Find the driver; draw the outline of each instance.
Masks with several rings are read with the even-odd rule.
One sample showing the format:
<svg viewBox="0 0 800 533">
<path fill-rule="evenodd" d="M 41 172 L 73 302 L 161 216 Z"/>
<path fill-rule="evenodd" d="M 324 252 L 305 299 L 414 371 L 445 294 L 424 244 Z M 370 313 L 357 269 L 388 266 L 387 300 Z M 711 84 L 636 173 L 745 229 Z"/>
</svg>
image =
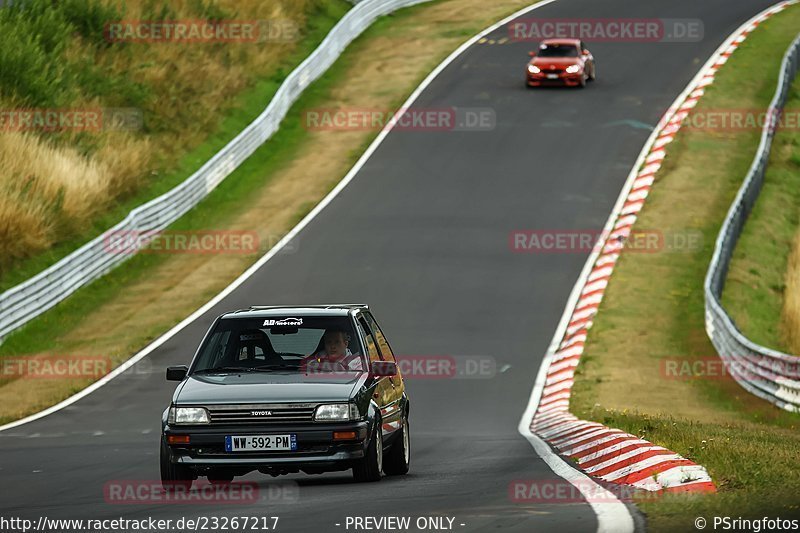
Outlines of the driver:
<svg viewBox="0 0 800 533">
<path fill-rule="evenodd" d="M 323 336 L 323 349 L 312 355 L 310 358 L 313 362 L 333 370 L 344 368 L 344 369 L 357 371 L 363 369 L 361 358 L 358 353 L 354 354 L 349 350 L 349 343 L 351 338 L 349 333 L 345 331 L 336 329 L 327 329 Z"/>
</svg>

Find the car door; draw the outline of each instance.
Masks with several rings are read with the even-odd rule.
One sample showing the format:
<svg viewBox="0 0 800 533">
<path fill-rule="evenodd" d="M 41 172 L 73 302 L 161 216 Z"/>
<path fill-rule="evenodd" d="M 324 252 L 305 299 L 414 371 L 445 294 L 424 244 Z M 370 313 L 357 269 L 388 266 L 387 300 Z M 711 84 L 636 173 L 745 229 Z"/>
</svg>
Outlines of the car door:
<svg viewBox="0 0 800 533">
<path fill-rule="evenodd" d="M 394 411 L 396 411 L 394 386 L 388 377 L 380 377 L 377 380 L 373 394 L 373 399 L 377 405 L 381 414 L 382 430 L 384 441 L 397 429 L 395 420 Z M 364 315 L 360 314 L 357 318 L 357 322 L 363 338 L 370 366 L 373 362 L 379 361 L 383 361 L 376 339 Z"/>
<path fill-rule="evenodd" d="M 403 379 L 398 364 L 398 375 L 386 378 L 391 388 L 387 392 L 390 396 L 390 401 L 388 405 L 388 411 L 384 418 L 384 423 L 390 425 L 393 431 L 402 428 L 402 419 L 405 399 L 404 392 L 405 392 Z M 382 360 L 398 363 L 385 336 L 377 323 L 371 313 L 363 313 L 369 327 L 375 338 Z"/>
</svg>

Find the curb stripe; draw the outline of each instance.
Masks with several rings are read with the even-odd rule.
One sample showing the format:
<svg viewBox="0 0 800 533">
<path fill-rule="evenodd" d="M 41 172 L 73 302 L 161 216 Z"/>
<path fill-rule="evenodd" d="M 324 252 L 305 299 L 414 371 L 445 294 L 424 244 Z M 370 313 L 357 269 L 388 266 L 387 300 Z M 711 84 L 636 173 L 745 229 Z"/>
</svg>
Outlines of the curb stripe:
<svg viewBox="0 0 800 533">
<path fill-rule="evenodd" d="M 617 429 L 612 429 L 598 423 L 579 420 L 569 413 L 569 401 L 576 367 L 585 348 L 585 342 L 624 244 L 624 239 L 629 236 L 667 155 L 664 147 L 673 141 L 676 134 L 705 93 L 705 88 L 715 82 L 715 74 L 760 22 L 799 0 L 787 0 L 766 10 L 745 23 L 720 46 L 664 115 L 648 141 L 606 226 L 614 230 L 602 233 L 605 243 L 589 259 L 571 297 L 571 311 L 569 305 L 540 372 L 542 391 L 531 418 L 530 427 L 553 448 L 577 462 L 578 468 L 595 477 L 611 483 L 628 485 L 648 491 L 695 492 L 715 492 L 716 488 L 705 468 L 667 449 Z"/>
</svg>

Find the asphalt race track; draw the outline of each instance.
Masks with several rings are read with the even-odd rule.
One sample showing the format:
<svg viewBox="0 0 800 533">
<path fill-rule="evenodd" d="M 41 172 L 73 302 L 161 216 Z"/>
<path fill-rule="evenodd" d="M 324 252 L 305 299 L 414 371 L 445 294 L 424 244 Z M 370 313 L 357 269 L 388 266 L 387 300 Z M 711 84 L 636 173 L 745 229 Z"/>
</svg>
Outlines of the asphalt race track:
<svg viewBox="0 0 800 533">
<path fill-rule="evenodd" d="M 534 43 L 475 44 L 444 70 L 415 103 L 415 108 L 492 108 L 497 116 L 494 131 L 393 131 L 347 188 L 301 232 L 295 253 L 278 255 L 211 311 L 180 332 L 128 373 L 60 412 L 0 434 L 0 499 L 4 516 L 83 518 L 279 515 L 279 531 L 343 531 L 347 516 L 450 516 L 457 531 L 595 531 L 597 517 L 587 503 L 520 504 L 510 501 L 508 487 L 512 479 L 559 480 L 516 430 L 541 361 L 587 253 L 517 254 L 508 247 L 512 230 L 601 230 L 637 155 L 655 123 L 712 52 L 741 23 L 774 2 L 767 0 L 558 0 L 522 18 L 697 18 L 703 21 L 705 39 L 692 43 L 588 43 L 596 59 L 599 80 L 586 89 L 527 90 L 523 83 L 524 66 Z M 104 498 L 104 485 L 113 480 L 158 480 L 159 420 L 176 384 L 163 380 L 166 365 L 187 364 L 212 319 L 221 312 L 256 304 L 302 304 L 364 301 L 371 305 L 397 353 L 409 355 L 480 355 L 495 358 L 498 373 L 481 379 L 408 379 L 411 402 L 412 470 L 408 476 L 369 484 L 353 484 L 349 472 L 314 477 L 302 475 L 274 478 L 254 473 L 242 479 L 256 482 L 271 499 L 248 505 L 108 504 Z M 507 37 L 505 26 L 489 37 Z"/>
</svg>

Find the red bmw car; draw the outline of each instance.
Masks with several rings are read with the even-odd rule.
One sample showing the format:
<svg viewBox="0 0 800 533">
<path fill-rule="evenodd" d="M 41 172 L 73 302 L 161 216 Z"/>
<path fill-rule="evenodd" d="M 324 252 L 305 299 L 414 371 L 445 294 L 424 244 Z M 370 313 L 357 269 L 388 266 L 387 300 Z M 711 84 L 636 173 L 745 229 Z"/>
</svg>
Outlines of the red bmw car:
<svg viewBox="0 0 800 533">
<path fill-rule="evenodd" d="M 526 82 L 529 87 L 548 85 L 585 86 L 588 80 L 596 80 L 596 71 L 594 58 L 583 42 L 577 39 L 547 39 L 542 42 L 537 51 L 528 53 L 532 58 L 526 68 Z"/>
</svg>

